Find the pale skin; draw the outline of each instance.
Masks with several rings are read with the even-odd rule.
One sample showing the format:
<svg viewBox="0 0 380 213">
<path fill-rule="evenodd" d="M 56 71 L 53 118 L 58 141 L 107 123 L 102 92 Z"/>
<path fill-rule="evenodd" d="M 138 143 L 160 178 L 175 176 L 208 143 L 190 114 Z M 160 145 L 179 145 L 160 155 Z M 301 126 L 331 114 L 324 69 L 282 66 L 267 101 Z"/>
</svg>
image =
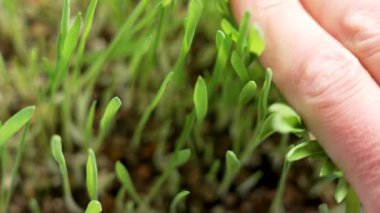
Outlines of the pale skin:
<svg viewBox="0 0 380 213">
<path fill-rule="evenodd" d="M 333 160 L 345 174 L 357 193 L 362 203 L 365 212 L 380 212 L 380 54 L 380 1 L 375 0 L 232 0 L 232 9 L 239 20 L 247 9 L 251 14 L 252 22 L 258 24 L 263 32 L 266 43 L 266 49 L 260 60 L 264 65 L 273 69 L 275 82 L 290 103 L 301 115 L 310 129 Z"/>
</svg>

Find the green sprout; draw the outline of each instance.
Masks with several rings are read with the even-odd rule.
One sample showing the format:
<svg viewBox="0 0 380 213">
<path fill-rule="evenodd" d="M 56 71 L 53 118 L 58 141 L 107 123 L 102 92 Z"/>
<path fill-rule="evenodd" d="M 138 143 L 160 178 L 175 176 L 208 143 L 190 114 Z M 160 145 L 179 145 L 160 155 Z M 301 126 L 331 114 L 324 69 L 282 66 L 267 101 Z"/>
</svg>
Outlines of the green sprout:
<svg viewBox="0 0 380 213">
<path fill-rule="evenodd" d="M 240 169 L 240 162 L 238 158 L 233 151 L 227 151 L 226 154 L 226 166 L 225 171 L 222 182 L 219 189 L 219 195 L 225 195 L 225 194 L 229 188 L 231 183 L 233 179 L 236 175 Z"/>
<path fill-rule="evenodd" d="M 239 96 L 239 105 L 242 106 L 243 106 L 250 102 L 254 97 L 256 92 L 257 86 L 255 82 L 253 81 L 249 81 L 243 88 Z"/>
<path fill-rule="evenodd" d="M 99 149 L 100 146 L 102 141 L 103 141 L 107 134 L 111 126 L 112 121 L 115 119 L 117 113 L 120 108 L 122 103 L 120 99 L 118 97 L 114 97 L 108 104 L 106 107 L 103 115 L 100 122 L 100 132 L 97 139 L 95 146 L 95 150 Z M 90 123 L 92 115 L 91 114 L 93 112 L 90 109 L 90 115 L 88 117 L 90 121 L 88 122 Z M 93 105 L 92 108 L 94 107 Z"/>
<path fill-rule="evenodd" d="M 15 162 L 12 166 L 11 176 L 11 180 L 10 184 L 7 189 L 4 185 L 4 178 L 1 179 L 0 209 L 2 213 L 8 211 L 9 202 L 10 202 L 16 182 L 16 178 L 17 172 L 21 162 L 22 156 L 24 152 L 28 133 L 31 119 L 35 110 L 35 106 L 31 106 L 23 109 L 14 115 L 10 118 L 2 125 L 0 121 L 0 147 L 1 151 L 0 154 L 2 165 L 2 173 L 4 176 L 5 170 L 5 164 L 7 155 L 6 151 L 6 144 L 22 127 L 23 129 L 22 136 L 17 150 Z"/>
<path fill-rule="evenodd" d="M 195 87 L 194 95 L 193 97 L 196 115 L 198 125 L 200 123 L 202 122 L 205 117 L 207 113 L 208 106 L 207 87 L 205 82 L 203 78 L 202 77 L 198 77 Z"/>
<path fill-rule="evenodd" d="M 170 72 L 166 77 L 164 80 L 157 93 L 147 108 L 139 122 L 136 129 L 132 139 L 132 143 L 133 147 L 137 148 L 140 145 L 141 137 L 143 130 L 147 123 L 151 115 L 159 103 L 167 88 L 172 78 L 174 73 Z"/>
<path fill-rule="evenodd" d="M 65 202 L 69 210 L 73 212 L 80 212 L 82 211 L 75 202 L 73 198 L 69 181 L 69 177 L 65 159 L 62 149 L 62 146 L 61 137 L 57 135 L 54 135 L 51 140 L 51 148 L 52 154 L 57 163 L 58 163 L 59 167 L 63 180 L 63 187 Z"/>
<path fill-rule="evenodd" d="M 91 200 L 97 200 L 98 198 L 98 175 L 96 159 L 95 155 L 92 149 L 89 149 L 88 154 L 88 158 L 86 166 L 86 176 L 87 182 L 86 180 L 88 193 L 89 195 Z"/>
<path fill-rule="evenodd" d="M 170 205 L 170 213 L 175 213 L 179 212 L 177 210 L 179 205 L 190 193 L 189 191 L 185 190 L 180 192 L 175 196 L 175 198 L 173 200 Z"/>
</svg>

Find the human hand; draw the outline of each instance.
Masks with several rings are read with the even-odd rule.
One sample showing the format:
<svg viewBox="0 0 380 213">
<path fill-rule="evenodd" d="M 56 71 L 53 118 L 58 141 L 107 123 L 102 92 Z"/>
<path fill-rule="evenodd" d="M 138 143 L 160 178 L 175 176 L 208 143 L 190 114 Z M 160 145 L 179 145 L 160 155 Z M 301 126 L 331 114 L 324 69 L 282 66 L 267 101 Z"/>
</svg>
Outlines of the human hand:
<svg viewBox="0 0 380 213">
<path fill-rule="evenodd" d="M 372 0 L 263 0 L 232 0 L 233 11 L 239 20 L 247 9 L 252 15 L 252 22 L 257 23 L 262 29 L 266 43 L 266 49 L 261 59 L 263 64 L 272 68 L 274 73 L 274 81 L 283 93 L 291 105 L 301 114 L 310 130 L 314 133 L 331 158 L 344 172 L 348 181 L 352 184 L 360 199 L 366 212 L 380 212 L 380 60 L 380 1 Z"/>
</svg>

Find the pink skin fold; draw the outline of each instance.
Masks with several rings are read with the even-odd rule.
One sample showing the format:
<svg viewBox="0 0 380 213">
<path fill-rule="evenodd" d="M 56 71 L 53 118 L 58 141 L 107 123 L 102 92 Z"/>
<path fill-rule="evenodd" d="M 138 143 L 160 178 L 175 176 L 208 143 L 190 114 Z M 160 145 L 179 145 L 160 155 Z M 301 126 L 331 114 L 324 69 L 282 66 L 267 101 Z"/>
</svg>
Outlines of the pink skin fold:
<svg viewBox="0 0 380 213">
<path fill-rule="evenodd" d="M 315 135 L 335 163 L 341 168 L 361 199 L 366 212 L 375 212 L 380 209 L 380 89 L 378 85 L 356 56 L 339 41 L 318 24 L 297 0 L 233 0 L 231 5 L 238 20 L 242 17 L 243 13 L 248 10 L 252 16 L 252 21 L 260 26 L 263 32 L 267 47 L 263 55 L 260 59 L 264 65 L 272 68 L 274 73 L 274 81 L 283 93 L 289 102 L 301 115 L 309 128 Z"/>
</svg>

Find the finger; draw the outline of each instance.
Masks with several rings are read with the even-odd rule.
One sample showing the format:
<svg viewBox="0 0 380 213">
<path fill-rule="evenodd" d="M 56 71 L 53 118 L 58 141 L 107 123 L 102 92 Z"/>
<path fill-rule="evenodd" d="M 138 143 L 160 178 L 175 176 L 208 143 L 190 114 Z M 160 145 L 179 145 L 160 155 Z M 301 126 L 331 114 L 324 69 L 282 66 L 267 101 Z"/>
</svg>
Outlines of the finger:
<svg viewBox="0 0 380 213">
<path fill-rule="evenodd" d="M 265 39 L 267 48 L 261 58 L 264 65 L 272 67 L 274 71 L 274 80 L 287 99 L 303 117 L 310 130 L 314 133 L 333 160 L 345 173 L 349 181 L 357 192 L 367 211 L 380 209 L 380 188 L 375 186 L 380 186 L 380 113 L 378 113 L 380 104 L 380 90 L 378 86 L 354 55 L 320 27 L 308 14 L 297 0 L 255 0 L 233 0 L 232 7 L 239 19 L 247 8 L 252 15 L 253 21 L 261 26 Z"/>
<path fill-rule="evenodd" d="M 321 25 L 330 33 L 339 40 L 356 55 L 371 74 L 376 81 L 380 84 L 380 1 L 374 0 L 347 0 L 343 1 L 339 0 L 300 0 L 304 6 Z"/>
</svg>

